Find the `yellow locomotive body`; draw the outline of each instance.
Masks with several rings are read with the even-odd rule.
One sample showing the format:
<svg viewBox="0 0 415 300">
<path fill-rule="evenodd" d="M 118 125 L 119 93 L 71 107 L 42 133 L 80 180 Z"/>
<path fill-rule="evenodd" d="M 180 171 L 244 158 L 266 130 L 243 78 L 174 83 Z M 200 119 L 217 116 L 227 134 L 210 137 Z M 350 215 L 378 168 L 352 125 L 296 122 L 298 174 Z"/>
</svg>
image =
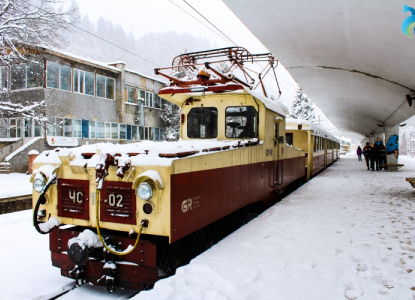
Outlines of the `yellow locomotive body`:
<svg viewBox="0 0 415 300">
<path fill-rule="evenodd" d="M 144 141 L 133 144 L 119 145 L 104 143 L 83 146 L 71 149 L 60 148 L 40 154 L 33 163 L 35 171 L 31 179 L 34 184 L 33 197 L 35 227 L 41 233 L 50 233 L 50 247 L 52 254 L 52 264 L 60 268 L 62 275 L 75 278 L 78 284 L 88 281 L 93 284 L 106 283 L 109 291 L 114 291 L 115 285 L 129 288 L 142 289 L 174 271 L 174 269 L 205 249 L 207 245 L 217 241 L 231 231 L 243 224 L 249 213 L 257 213 L 277 202 L 286 194 L 307 180 L 306 152 L 286 145 L 285 115 L 288 113 L 280 103 L 251 90 L 251 87 L 230 75 L 226 77 L 217 71 L 211 71 L 220 79 L 207 79 L 205 75 L 209 72 L 205 68 L 196 83 L 180 80 L 161 90 L 159 96 L 181 107 L 180 141 L 174 142 L 154 142 Z M 233 53 L 243 58 L 250 57 L 245 50 L 238 48 Z M 235 49 L 226 47 L 227 55 Z"/>
</svg>

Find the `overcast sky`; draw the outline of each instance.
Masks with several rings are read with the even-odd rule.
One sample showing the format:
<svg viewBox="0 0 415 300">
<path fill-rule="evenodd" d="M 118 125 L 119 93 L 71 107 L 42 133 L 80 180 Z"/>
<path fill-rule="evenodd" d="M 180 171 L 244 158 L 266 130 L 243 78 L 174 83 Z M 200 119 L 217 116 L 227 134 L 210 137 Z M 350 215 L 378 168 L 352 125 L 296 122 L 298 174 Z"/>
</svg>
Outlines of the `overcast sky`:
<svg viewBox="0 0 415 300">
<path fill-rule="evenodd" d="M 155 32 L 161 32 L 171 30 L 181 33 L 186 32 L 195 36 L 203 37 L 209 40 L 213 47 L 225 47 L 237 45 L 247 48 L 252 53 L 260 53 L 269 52 L 266 48 L 227 7 L 222 1 L 218 0 L 201 1 L 197 0 L 114 0 L 77 0 L 82 15 L 88 14 L 91 21 L 97 21 L 100 16 L 122 25 L 127 33 L 131 31 L 138 37 Z M 277 74 L 282 92 L 281 101 L 289 107 L 295 96 L 295 91 L 298 85 L 286 70 L 282 66 L 277 68 Z M 277 88 L 273 85 L 271 93 L 278 96 Z M 324 124 L 326 128 L 333 128 L 333 124 Z M 326 120 L 326 116 L 322 116 L 321 120 Z M 317 114 L 323 114 L 319 110 Z"/>
</svg>

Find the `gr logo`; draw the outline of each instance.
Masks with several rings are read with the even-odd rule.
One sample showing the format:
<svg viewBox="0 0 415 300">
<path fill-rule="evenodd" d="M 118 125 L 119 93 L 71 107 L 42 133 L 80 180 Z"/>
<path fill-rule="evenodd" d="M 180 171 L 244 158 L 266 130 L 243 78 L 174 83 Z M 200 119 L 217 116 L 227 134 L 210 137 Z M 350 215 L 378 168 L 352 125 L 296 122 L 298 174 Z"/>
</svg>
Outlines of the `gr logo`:
<svg viewBox="0 0 415 300">
<path fill-rule="evenodd" d="M 192 199 L 190 198 L 191 199 L 187 199 L 182 202 L 181 208 L 183 213 L 185 213 L 191 210 L 192 210 Z"/>
</svg>

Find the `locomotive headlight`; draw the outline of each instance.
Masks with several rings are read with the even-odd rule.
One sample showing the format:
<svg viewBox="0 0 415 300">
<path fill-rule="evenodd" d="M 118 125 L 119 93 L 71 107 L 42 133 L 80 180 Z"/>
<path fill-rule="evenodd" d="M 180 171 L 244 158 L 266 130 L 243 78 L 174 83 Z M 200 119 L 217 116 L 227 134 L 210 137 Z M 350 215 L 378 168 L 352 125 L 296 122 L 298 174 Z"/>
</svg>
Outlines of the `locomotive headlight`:
<svg viewBox="0 0 415 300">
<path fill-rule="evenodd" d="M 33 187 L 36 192 L 41 193 L 46 183 L 45 182 L 45 181 L 39 178 L 35 179 L 33 183 Z"/>
<path fill-rule="evenodd" d="M 144 182 L 140 184 L 137 189 L 137 194 L 142 200 L 147 201 L 153 196 L 153 189 L 150 184 Z"/>
</svg>

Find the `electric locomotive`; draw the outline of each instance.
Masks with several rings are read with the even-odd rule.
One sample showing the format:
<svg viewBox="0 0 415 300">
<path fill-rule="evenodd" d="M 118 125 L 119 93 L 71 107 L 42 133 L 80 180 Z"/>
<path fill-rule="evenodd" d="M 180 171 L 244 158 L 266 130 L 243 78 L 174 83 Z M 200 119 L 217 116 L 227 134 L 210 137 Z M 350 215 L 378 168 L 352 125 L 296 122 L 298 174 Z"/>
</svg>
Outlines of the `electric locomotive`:
<svg viewBox="0 0 415 300">
<path fill-rule="evenodd" d="M 170 86 L 160 90 L 159 96 L 181 107 L 180 141 L 176 142 L 152 142 L 146 141 L 125 145 L 115 145 L 104 143 L 83 146 L 71 149 L 61 148 L 41 153 L 33 163 L 36 172 L 32 175 L 34 207 L 33 222 L 39 233 L 49 234 L 52 264 L 61 269 L 61 274 L 75 279 L 78 285 L 86 283 L 107 285 L 108 291 L 113 292 L 116 286 L 137 289 L 144 289 L 154 284 L 158 279 L 173 273 L 175 269 L 242 224 L 247 218 L 279 201 L 286 193 L 306 180 L 306 152 L 286 145 L 285 116 L 289 111 L 278 101 L 268 98 L 261 74 L 274 73 L 279 62 L 269 53 L 253 55 L 240 46 L 183 54 L 174 59 L 172 68 L 155 69 L 155 73 L 170 79 Z M 245 67 L 259 62 L 268 64 L 258 75 L 262 93 L 255 91 L 254 74 Z"/>
</svg>

